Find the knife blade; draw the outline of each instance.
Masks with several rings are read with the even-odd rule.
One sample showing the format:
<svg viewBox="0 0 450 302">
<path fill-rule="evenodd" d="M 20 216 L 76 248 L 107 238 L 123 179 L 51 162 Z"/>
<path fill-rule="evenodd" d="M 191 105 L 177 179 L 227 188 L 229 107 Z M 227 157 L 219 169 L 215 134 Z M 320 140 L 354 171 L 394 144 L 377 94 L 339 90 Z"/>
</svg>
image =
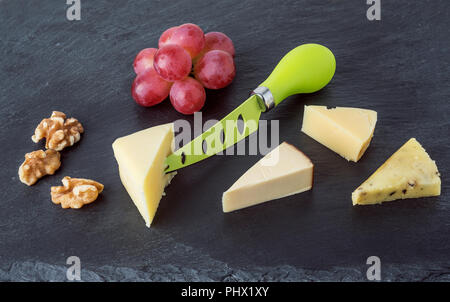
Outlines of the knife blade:
<svg viewBox="0 0 450 302">
<path fill-rule="evenodd" d="M 264 112 L 271 109 L 291 95 L 302 93 L 311 93 L 320 90 L 330 82 L 334 74 L 336 65 L 333 53 L 327 47 L 317 44 L 303 44 L 288 52 L 280 61 L 267 79 L 256 88 L 248 99 L 221 120 L 190 142 L 167 157 L 165 161 L 166 168 L 164 172 L 168 173 L 196 163 L 222 151 L 242 140 L 258 130 L 260 116 Z M 243 132 L 239 131 L 239 120 L 243 121 Z"/>
<path fill-rule="evenodd" d="M 167 167 L 165 171 L 167 173 L 171 172 L 200 161 L 220 152 L 235 144 L 258 130 L 260 115 L 266 110 L 258 95 L 254 94 L 224 118 L 215 124 L 193 140 L 167 157 L 165 163 Z M 243 122 L 243 126 L 238 125 L 240 121 Z M 240 132 L 239 128 L 243 128 Z"/>
</svg>

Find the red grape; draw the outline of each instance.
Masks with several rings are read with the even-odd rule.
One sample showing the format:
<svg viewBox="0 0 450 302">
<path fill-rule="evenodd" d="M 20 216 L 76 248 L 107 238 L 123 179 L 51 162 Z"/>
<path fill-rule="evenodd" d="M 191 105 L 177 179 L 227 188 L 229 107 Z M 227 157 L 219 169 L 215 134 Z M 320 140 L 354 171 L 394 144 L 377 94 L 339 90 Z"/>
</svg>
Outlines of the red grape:
<svg viewBox="0 0 450 302">
<path fill-rule="evenodd" d="M 156 48 L 147 48 L 142 50 L 141 50 L 136 57 L 133 64 L 134 70 L 136 74 L 139 74 L 150 68 L 153 68 L 153 64 L 154 56 L 157 50 Z"/>
<path fill-rule="evenodd" d="M 191 56 L 192 59 L 197 56 L 205 46 L 205 39 L 204 34 L 200 27 L 194 24 L 188 23 L 180 26 L 173 30 L 173 32 L 167 34 L 168 38 L 166 44 L 176 44 L 184 48 Z"/>
<path fill-rule="evenodd" d="M 229 53 L 233 58 L 235 55 L 235 51 L 234 46 L 232 41 L 228 36 L 223 33 L 219 32 L 210 32 L 206 34 L 205 35 L 205 47 L 197 57 L 196 59 L 198 59 L 207 52 L 211 50 L 222 50 Z"/>
<path fill-rule="evenodd" d="M 160 48 L 156 53 L 154 59 L 154 67 L 155 69 L 161 77 L 168 81 L 175 81 L 180 80 L 186 77 L 190 72 L 192 68 L 192 61 L 189 53 L 180 46 L 173 44 L 169 44 Z"/>
<path fill-rule="evenodd" d="M 231 55 L 225 51 L 219 50 L 211 50 L 204 55 L 195 65 L 194 72 L 196 79 L 202 83 L 204 87 L 211 89 L 219 89 L 225 87 L 231 83 L 235 76 L 235 66 L 234 61 Z"/>
<path fill-rule="evenodd" d="M 176 82 L 172 86 L 170 93 L 170 100 L 174 108 L 179 112 L 185 114 L 192 114 L 200 110 L 203 106 L 205 102 L 206 96 L 205 90 L 201 83 L 190 77 L 188 77 L 182 80 Z"/>
<path fill-rule="evenodd" d="M 139 105 L 149 107 L 157 104 L 163 101 L 168 96 L 170 91 L 171 83 L 166 81 L 158 75 L 156 71 L 152 68 L 151 68 L 140 74 L 138 74 L 133 82 L 131 92 L 132 90 L 132 96 Z"/>
<path fill-rule="evenodd" d="M 171 37 L 174 31 L 174 30 L 178 28 L 178 26 L 174 26 L 176 27 L 172 27 L 163 32 L 163 33 L 160 37 L 158 45 L 159 49 L 160 48 L 167 44 L 168 40 L 170 40 Z"/>
</svg>

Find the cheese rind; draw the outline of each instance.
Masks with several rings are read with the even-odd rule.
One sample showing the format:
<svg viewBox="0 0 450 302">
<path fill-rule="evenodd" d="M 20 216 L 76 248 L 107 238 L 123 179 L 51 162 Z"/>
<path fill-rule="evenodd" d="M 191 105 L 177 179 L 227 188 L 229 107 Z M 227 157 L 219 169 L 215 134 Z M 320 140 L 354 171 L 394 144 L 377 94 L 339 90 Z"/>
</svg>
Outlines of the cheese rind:
<svg viewBox="0 0 450 302">
<path fill-rule="evenodd" d="M 119 173 L 121 181 L 146 223 L 147 227 L 150 227 L 158 207 L 160 200 L 164 193 L 164 188 L 168 185 L 175 174 L 165 174 L 164 169 L 164 162 L 166 157 L 172 153 L 174 142 L 173 124 L 171 123 L 150 128 L 116 139 L 112 146 L 119 168 Z"/>
<path fill-rule="evenodd" d="M 377 112 L 372 110 L 344 107 L 339 107 L 328 109 L 324 106 L 305 106 L 302 127 L 302 131 L 306 134 L 348 160 L 356 162 L 360 159 L 368 147 L 372 138 L 377 120 Z"/>
<path fill-rule="evenodd" d="M 352 197 L 353 205 L 360 205 L 375 204 L 400 199 L 434 196 L 440 195 L 441 189 L 441 182 L 436 164 L 430 157 L 425 150 L 415 138 L 412 138 L 398 150 L 381 166 L 360 186 L 352 193 Z"/>
<path fill-rule="evenodd" d="M 262 203 L 271 200 L 280 198 L 310 190 L 313 184 L 313 165 L 309 158 L 296 148 L 288 143 L 283 142 L 243 174 L 227 191 L 223 193 L 222 203 L 224 212 L 229 212 Z"/>
</svg>

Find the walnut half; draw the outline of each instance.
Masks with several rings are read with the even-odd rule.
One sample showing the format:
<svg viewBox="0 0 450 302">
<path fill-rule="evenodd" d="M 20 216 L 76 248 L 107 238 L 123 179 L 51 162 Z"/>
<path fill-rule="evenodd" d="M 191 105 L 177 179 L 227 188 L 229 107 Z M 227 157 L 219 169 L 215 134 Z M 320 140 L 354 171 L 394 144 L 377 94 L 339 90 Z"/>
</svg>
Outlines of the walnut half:
<svg viewBox="0 0 450 302">
<path fill-rule="evenodd" d="M 21 181 L 29 186 L 30 186 L 37 182 L 38 179 L 46 175 L 52 175 L 59 168 L 61 164 L 60 157 L 60 153 L 52 149 L 44 151 L 40 150 L 35 151 L 25 154 L 25 160 L 19 168 L 18 174 Z"/>
<path fill-rule="evenodd" d="M 80 134 L 84 132 L 84 130 L 81 124 L 78 120 L 74 118 L 70 118 L 66 119 L 66 116 L 63 112 L 53 111 L 51 117 L 42 120 L 35 130 L 35 133 L 32 137 L 33 142 L 38 143 L 41 139 L 46 138 L 46 145 L 45 145 L 47 149 L 53 149 L 60 152 L 63 148 L 73 145 L 80 140 Z"/>
<path fill-rule="evenodd" d="M 52 202 L 56 204 L 61 204 L 62 208 L 71 208 L 78 209 L 82 207 L 83 205 L 91 203 L 96 200 L 98 196 L 103 190 L 104 186 L 100 183 L 89 179 L 73 178 L 67 176 L 62 179 L 63 186 L 55 186 L 51 187 L 51 194 Z"/>
</svg>

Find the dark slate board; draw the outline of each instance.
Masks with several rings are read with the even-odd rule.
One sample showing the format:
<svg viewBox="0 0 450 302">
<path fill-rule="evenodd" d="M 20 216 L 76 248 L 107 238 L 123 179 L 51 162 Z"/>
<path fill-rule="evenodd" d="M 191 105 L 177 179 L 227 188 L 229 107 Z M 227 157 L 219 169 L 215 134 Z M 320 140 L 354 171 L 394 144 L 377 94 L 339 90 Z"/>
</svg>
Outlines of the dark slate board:
<svg viewBox="0 0 450 302">
<path fill-rule="evenodd" d="M 0 4 L 0 103 L 2 153 L 0 232 L 0 280 L 65 280 L 65 260 L 72 255 L 80 256 L 84 280 L 366 280 L 366 258 L 372 255 L 381 257 L 383 280 L 449 280 L 450 267 L 449 144 L 450 57 L 449 52 L 449 1 L 382 1 L 382 21 L 367 21 L 365 1 L 189 1 L 82 1 L 82 21 L 67 22 L 65 1 L 2 0 Z M 204 119 L 219 119 L 238 105 L 269 73 L 284 53 L 298 45 L 309 42 L 323 43 L 333 51 L 337 60 L 337 71 L 329 87 L 315 94 L 293 96 L 262 118 L 280 120 L 280 139 L 290 142 L 308 154 L 316 165 L 314 190 L 229 214 L 221 213 L 221 194 L 261 156 L 217 156 L 179 172 L 162 201 L 153 226 L 148 230 L 120 182 L 111 147 L 114 138 L 148 127 L 184 118 L 173 109 L 168 101 L 152 108 L 136 106 L 129 93 L 134 75 L 131 64 L 139 49 L 157 46 L 158 37 L 167 27 L 193 21 L 207 31 L 223 31 L 233 39 L 236 49 L 237 75 L 232 85 L 220 91 L 209 91 L 203 113 Z M 416 137 L 436 161 L 442 175 L 442 196 L 394 202 L 379 206 L 352 207 L 350 193 L 410 137 Z M 378 111 L 379 117 L 374 139 L 363 158 L 357 164 L 348 162 L 300 132 L 304 104 L 363 107 Z M 86 130 L 80 143 L 62 153 L 62 167 L 54 176 L 46 177 L 30 188 L 19 182 L 17 171 L 25 153 L 44 147 L 29 140 L 37 123 L 53 110 L 60 110 L 81 120 Z M 65 175 L 95 179 L 105 184 L 104 192 L 97 202 L 80 210 L 64 210 L 50 202 L 49 190 Z"/>
</svg>

